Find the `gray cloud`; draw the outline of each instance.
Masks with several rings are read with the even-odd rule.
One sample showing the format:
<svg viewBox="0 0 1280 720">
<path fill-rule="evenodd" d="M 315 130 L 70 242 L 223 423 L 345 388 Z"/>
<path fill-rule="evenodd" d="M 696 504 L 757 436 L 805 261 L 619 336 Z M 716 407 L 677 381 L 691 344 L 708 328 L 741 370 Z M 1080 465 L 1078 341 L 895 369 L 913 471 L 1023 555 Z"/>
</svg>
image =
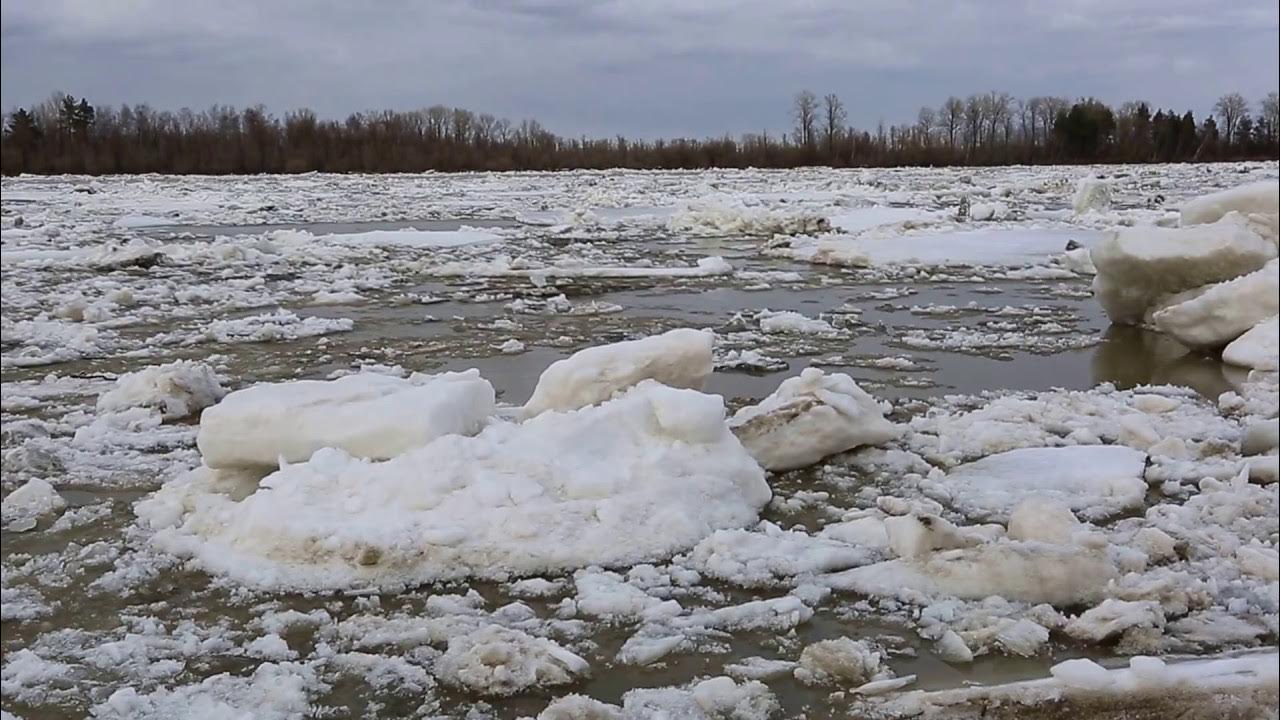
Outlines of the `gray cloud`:
<svg viewBox="0 0 1280 720">
<path fill-rule="evenodd" d="M 276 112 L 304 105 L 333 118 L 361 109 L 405 109 L 440 103 L 511 117 L 533 117 L 566 134 L 691 135 L 785 129 L 788 100 L 800 88 L 841 94 L 856 125 L 909 121 L 921 104 L 936 105 L 948 95 L 997 89 L 1019 94 L 1093 95 L 1111 102 L 1135 99 L 1204 113 L 1220 93 L 1236 89 L 1255 100 L 1280 85 L 1280 13 L 1274 0 L 1239 0 L 1216 7 L 1198 0 L 980 0 L 902 2 L 895 0 L 744 0 L 622 2 L 617 0 L 371 1 L 367 3 L 229 0 L 213 3 L 184 0 L 44 0 L 1 4 L 3 79 L 0 102 L 6 109 L 42 100 L 54 89 L 87 96 L 94 102 L 146 102 L 168 108 L 263 103 Z"/>
</svg>

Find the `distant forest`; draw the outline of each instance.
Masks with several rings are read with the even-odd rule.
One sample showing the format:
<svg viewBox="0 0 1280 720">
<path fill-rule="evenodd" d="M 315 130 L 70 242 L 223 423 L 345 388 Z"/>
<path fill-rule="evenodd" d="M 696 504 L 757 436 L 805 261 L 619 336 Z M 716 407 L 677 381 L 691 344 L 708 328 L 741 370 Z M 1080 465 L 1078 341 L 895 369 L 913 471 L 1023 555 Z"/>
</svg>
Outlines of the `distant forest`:
<svg viewBox="0 0 1280 720">
<path fill-rule="evenodd" d="M 277 118 L 260 106 L 243 109 L 217 105 L 205 111 L 158 111 L 146 105 L 92 106 L 87 100 L 59 94 L 30 109 L 19 108 L 5 116 L 0 158 L 2 173 L 138 173 L 227 174 L 326 172 L 389 172 L 635 168 L 652 169 L 819 166 L 854 167 L 1217 161 L 1280 158 L 1280 104 L 1274 91 L 1253 106 L 1237 92 L 1222 96 L 1202 122 L 1189 111 L 1154 109 L 1143 101 L 1126 102 L 1115 109 L 1095 99 L 1070 100 L 1058 97 L 1017 98 L 998 92 L 948 98 L 939 108 L 922 107 L 914 123 L 863 130 L 848 126 L 844 104 L 834 93 L 820 97 L 807 91 L 796 94 L 791 105 L 792 131 L 782 134 L 758 133 L 732 138 L 650 140 L 569 138 L 556 135 L 530 119 L 518 122 L 439 105 L 416 111 L 357 112 L 343 121 L 321 120 L 311 110 L 297 110 Z"/>
</svg>

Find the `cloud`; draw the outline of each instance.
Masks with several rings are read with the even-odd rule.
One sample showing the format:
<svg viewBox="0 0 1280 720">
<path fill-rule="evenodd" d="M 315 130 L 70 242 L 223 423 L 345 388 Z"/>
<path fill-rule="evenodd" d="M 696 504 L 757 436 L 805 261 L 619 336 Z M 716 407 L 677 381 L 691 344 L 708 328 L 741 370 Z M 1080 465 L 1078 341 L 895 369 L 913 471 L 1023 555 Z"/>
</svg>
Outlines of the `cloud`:
<svg viewBox="0 0 1280 720">
<path fill-rule="evenodd" d="M 929 0 L 908 3 L 891 0 L 730 1 L 491 0 L 487 2 L 386 0 L 365 3 L 227 0 L 211 3 L 188 0 L 49 0 L 0 4 L 4 81 L 0 94 L 4 108 L 38 101 L 57 88 L 101 102 L 148 102 L 157 107 L 264 104 L 277 112 L 304 105 L 333 118 L 361 109 L 410 108 L 442 103 L 510 117 L 532 117 L 566 134 L 699 135 L 786 128 L 789 98 L 800 88 L 841 94 L 856 125 L 910 121 L 921 104 L 937 105 L 947 96 L 997 89 L 1019 94 L 1093 95 L 1112 102 L 1134 98 L 1204 113 L 1219 94 L 1234 89 L 1256 99 L 1280 83 L 1280 13 L 1274 0 L 1241 0 L 1218 7 L 1192 0 Z"/>
</svg>

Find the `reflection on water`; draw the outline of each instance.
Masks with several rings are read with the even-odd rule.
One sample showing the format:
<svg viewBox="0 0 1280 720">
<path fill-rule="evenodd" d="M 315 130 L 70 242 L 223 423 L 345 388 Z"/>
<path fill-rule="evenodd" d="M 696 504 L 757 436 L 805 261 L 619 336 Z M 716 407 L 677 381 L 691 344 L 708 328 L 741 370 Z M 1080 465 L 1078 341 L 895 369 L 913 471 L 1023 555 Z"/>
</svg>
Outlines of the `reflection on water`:
<svg viewBox="0 0 1280 720">
<path fill-rule="evenodd" d="M 1215 358 L 1189 350 L 1169 336 L 1135 327 L 1113 325 L 1105 331 L 1103 343 L 1094 350 L 1092 365 L 1095 383 L 1111 382 L 1123 390 L 1139 385 L 1174 385 L 1190 387 L 1208 399 L 1216 399 L 1221 393 L 1237 389 L 1247 377 L 1248 370 L 1224 364 Z"/>
</svg>

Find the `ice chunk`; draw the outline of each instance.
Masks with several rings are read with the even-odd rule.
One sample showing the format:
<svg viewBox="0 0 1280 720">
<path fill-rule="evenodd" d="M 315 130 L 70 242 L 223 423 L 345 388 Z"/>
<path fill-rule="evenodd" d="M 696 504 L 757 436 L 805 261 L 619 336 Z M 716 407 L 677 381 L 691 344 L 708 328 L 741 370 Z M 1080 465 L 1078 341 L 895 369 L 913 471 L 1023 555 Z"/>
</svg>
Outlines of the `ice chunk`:
<svg viewBox="0 0 1280 720">
<path fill-rule="evenodd" d="M 1107 670 L 1091 660 L 1080 658 L 1063 661 L 1049 668 L 1051 675 L 1057 680 L 1068 687 L 1091 690 L 1096 690 L 1109 686 L 1115 679 Z"/>
<path fill-rule="evenodd" d="M 898 436 L 899 429 L 883 417 L 886 409 L 845 374 L 827 374 L 817 368 L 806 368 L 800 375 L 783 381 L 775 392 L 756 405 L 742 408 L 730 419 L 730 426 L 752 455 L 767 469 L 776 471 L 803 467 L 817 462 L 827 456 L 860 446 L 883 443 Z"/>
<path fill-rule="evenodd" d="M 1277 675 L 1277 653 L 1273 650 L 1237 657 L 1219 656 L 1165 664 L 1157 658 L 1133 657 L 1128 668 L 1106 669 L 1087 659 L 1068 660 L 1051 668 L 1052 677 L 1037 680 L 904 694 L 879 707 L 880 714 L 895 717 L 990 717 L 993 708 L 998 708 L 996 717 L 1031 717 L 1061 714 L 1065 717 L 1091 716 L 1094 708 L 1107 708 L 1114 715 L 1132 715 L 1154 717 L 1268 717 L 1275 714 Z"/>
<path fill-rule="evenodd" d="M 668 688 L 640 689 L 628 691 L 623 698 L 624 717 L 629 719 L 712 720 L 726 719 L 737 720 L 766 720 L 778 711 L 778 703 L 766 685 L 757 681 L 734 682 L 730 677 L 720 676 L 701 681 L 686 689 Z"/>
<path fill-rule="evenodd" d="M 319 679 L 314 668 L 303 663 L 260 663 L 247 675 L 222 673 L 210 676 L 202 681 L 173 687 L 159 687 L 147 692 L 140 692 L 132 686 L 120 687 L 91 709 L 91 716 L 100 720 L 168 720 L 172 718 L 253 718 L 263 720 L 288 720 L 304 716 L 313 705 L 314 695 L 326 687 Z"/>
<path fill-rule="evenodd" d="M 220 403 L 203 411 L 197 442 L 206 465 L 217 468 L 277 465 L 281 458 L 289 462 L 305 461 L 321 448 L 338 448 L 358 458 L 387 459 L 447 434 L 476 434 L 495 411 L 494 388 L 474 370 L 433 376 L 418 375 L 404 379 L 376 373 L 361 373 L 327 381 L 300 381 L 260 384 L 228 394 Z"/>
<path fill-rule="evenodd" d="M 1246 545 L 1237 549 L 1236 554 L 1237 562 L 1244 572 L 1270 582 L 1280 581 L 1280 554 L 1277 549 L 1258 545 Z"/>
<path fill-rule="evenodd" d="M 663 601 L 646 593 L 641 589 L 624 581 L 617 573 L 598 571 L 580 571 L 574 578 L 577 593 L 575 603 L 578 611 L 584 615 L 622 621 L 639 618 L 648 611 L 662 605 Z"/>
<path fill-rule="evenodd" d="M 98 413 L 117 412 L 136 407 L 158 408 L 165 419 L 185 418 L 218 402 L 226 393 L 213 369 L 203 363 L 185 360 L 174 362 L 120 375 L 113 388 L 99 396 L 97 403 Z"/>
<path fill-rule="evenodd" d="M 537 720 L 626 720 L 622 708 L 578 694 L 572 694 L 557 699 L 551 703 L 537 716 Z"/>
<path fill-rule="evenodd" d="M 1108 581 L 1117 577 L 1118 572 L 1113 561 L 1100 551 L 1040 543 L 994 542 L 972 548 L 937 552 L 917 560 L 893 560 L 857 568 L 826 576 L 823 581 L 835 589 L 882 597 L 897 598 L 954 596 L 963 599 L 981 599 L 996 595 L 1011 600 L 1064 606 L 1099 600 Z"/>
<path fill-rule="evenodd" d="M 844 637 L 817 642 L 805 647 L 800 656 L 798 666 L 793 673 L 796 679 L 808 685 L 838 685 L 852 688 L 868 682 L 881 670 L 881 654 L 869 643 Z"/>
<path fill-rule="evenodd" d="M 969 218 L 974 221 L 981 221 L 1000 220 L 1005 218 L 1009 213 L 1009 208 L 1007 204 L 999 201 L 988 203 L 976 203 L 971 206 L 969 213 Z"/>
<path fill-rule="evenodd" d="M 743 530 L 721 530 L 706 538 L 695 547 L 687 564 L 702 573 L 743 586 L 765 585 L 782 578 L 805 574 L 841 570 L 868 562 L 870 557 L 866 550 L 845 543 L 817 537 L 798 531 L 785 531 L 770 525 L 765 532 L 751 532 Z"/>
<path fill-rule="evenodd" d="M 1008 536 L 1013 540 L 1036 541 L 1058 544 L 1070 543 L 1072 536 L 1083 527 L 1067 505 L 1059 501 L 1037 496 L 1033 496 L 1021 501 L 1011 512 L 1008 527 Z"/>
<path fill-rule="evenodd" d="M 1241 452 L 1246 455 L 1254 455 L 1268 452 L 1280 447 L 1280 417 L 1263 420 L 1257 420 L 1247 425 L 1241 443 Z"/>
<path fill-rule="evenodd" d="M 956 632 L 948 629 L 938 640 L 934 647 L 934 654 L 945 662 L 961 664 L 972 662 L 974 657 L 973 652 Z"/>
<path fill-rule="evenodd" d="M 797 663 L 792 661 L 769 659 L 761 657 L 749 657 L 737 662 L 724 665 L 724 671 L 731 676 L 742 679 L 761 680 L 770 680 L 790 673 L 796 668 Z"/>
<path fill-rule="evenodd" d="M 1097 270 L 1094 285 L 1095 294 L 1112 321 L 1123 324 L 1135 324 L 1141 322 L 1147 310 L 1164 296 L 1223 281 L 1260 269 L 1277 254 L 1276 246 L 1252 231 L 1239 215 L 1230 215 L 1213 224 L 1179 228 L 1139 227 L 1123 229 L 1112 234 L 1090 253 Z"/>
<path fill-rule="evenodd" d="M 568 684 L 588 671 L 588 662 L 549 639 L 534 637 L 520 631 L 489 624 L 469 634 L 450 638 L 447 649 L 437 662 L 435 668 L 438 678 L 446 683 L 488 696 L 506 696 L 531 688 Z"/>
<path fill-rule="evenodd" d="M 1186 226 L 1213 223 L 1232 212 L 1238 212 L 1245 215 L 1256 214 L 1266 214 L 1275 215 L 1280 213 L 1280 184 L 1272 179 L 1244 185 L 1195 198 L 1183 204 L 1180 213 L 1180 224 Z"/>
<path fill-rule="evenodd" d="M 1072 637 L 1089 642 L 1099 642 L 1132 628 L 1150 628 L 1163 629 L 1166 620 L 1159 603 L 1152 601 L 1127 601 L 1110 598 L 1070 621 L 1065 628 L 1065 632 Z"/>
<path fill-rule="evenodd" d="M 34 528 L 40 518 L 58 511 L 66 507 L 66 502 L 51 484 L 41 478 L 32 478 L 27 483 L 8 494 L 0 503 L 0 521 L 6 529 L 13 531 L 24 531 Z"/>
<path fill-rule="evenodd" d="M 567 358 L 554 363 L 543 372 L 524 410 L 525 415 L 530 417 L 549 410 L 567 411 L 599 403 L 646 379 L 652 379 L 675 388 L 700 389 L 712 371 L 714 334 L 685 327 L 654 336 L 584 349 Z"/>
<path fill-rule="evenodd" d="M 1075 273 L 1083 275 L 1096 275 L 1097 271 L 1091 258 L 1091 250 L 1085 247 L 1081 247 L 1065 251 L 1061 257 L 1061 262 L 1064 267 Z"/>
<path fill-rule="evenodd" d="M 1077 181 L 1072 203 L 1075 215 L 1083 215 L 1089 212 L 1104 210 L 1110 206 L 1112 198 L 1111 187 L 1107 182 L 1099 178 L 1090 176 L 1082 178 Z"/>
<path fill-rule="evenodd" d="M 836 333 L 835 328 L 827 322 L 819 318 L 809 318 L 797 312 L 791 311 L 772 311 L 765 309 L 756 314 L 755 318 L 759 324 L 761 331 L 772 334 L 779 333 L 809 334 L 816 335 L 831 335 Z"/>
<path fill-rule="evenodd" d="M 405 585 L 466 576 L 497 578 L 571 570 L 592 565 L 628 565 L 655 560 L 691 547 L 717 530 L 750 525 L 771 496 L 762 470 L 726 428 L 722 398 L 647 381 L 606 404 L 566 413 L 545 413 L 522 423 L 496 421 L 477 436 L 445 435 L 385 462 L 370 462 L 330 448 L 316 453 L 307 463 L 289 465 L 263 479 L 258 488 L 239 501 L 218 491 L 206 469 L 173 481 L 135 508 L 141 520 L 160 530 L 154 540 L 163 549 L 194 557 L 199 567 L 259 587 L 328 588 Z"/>
<path fill-rule="evenodd" d="M 414 229 L 394 230 L 378 230 L 362 232 L 327 235 L 314 238 L 315 241 L 357 245 L 366 245 L 417 248 L 449 248 L 498 242 L 503 238 L 499 235 L 481 229 L 465 226 L 457 230 L 443 231 L 444 230 L 422 231 Z"/>
<path fill-rule="evenodd" d="M 1260 322 L 1227 345 L 1222 354 L 1223 361 L 1229 364 L 1263 370 L 1276 370 L 1280 364 L 1280 318 L 1274 316 Z"/>
<path fill-rule="evenodd" d="M 1121 446 L 1086 445 L 1049 448 L 1023 448 L 997 454 L 953 468 L 939 484 L 951 496 L 950 505 L 969 516 L 1004 519 L 1022 499 L 1031 494 L 1058 501 L 1087 520 L 1100 519 L 1142 506 L 1147 487 L 1143 477 L 1146 461 L 1144 452 Z"/>
<path fill-rule="evenodd" d="M 701 236 L 749 235 L 758 236 L 813 234 L 828 231 L 831 226 L 827 218 L 815 213 L 746 205 L 738 198 L 726 198 L 722 200 L 710 200 L 691 203 L 676 213 L 668 222 L 668 229 L 680 232 L 688 232 Z"/>
<path fill-rule="evenodd" d="M 1003 625 L 995 634 L 994 639 L 997 644 L 1007 652 L 1022 657 L 1033 657 L 1049 639 L 1049 630 L 1043 626 L 1027 618 L 1021 618 L 1016 621 L 1010 622 L 1006 620 Z"/>
<path fill-rule="evenodd" d="M 884 518 L 883 525 L 888 537 L 889 546 L 898 557 L 905 558 L 921 557 L 937 550 L 971 547 L 981 543 L 981 538 L 974 534 L 965 532 L 948 521 L 936 515 L 928 514 L 912 515 Z"/>
<path fill-rule="evenodd" d="M 1280 313 L 1280 260 L 1271 260 L 1261 269 L 1225 282 L 1213 285 L 1195 297 L 1153 313 L 1153 320 L 1157 328 L 1192 348 L 1217 348 L 1225 346 L 1259 324 Z"/>
</svg>

